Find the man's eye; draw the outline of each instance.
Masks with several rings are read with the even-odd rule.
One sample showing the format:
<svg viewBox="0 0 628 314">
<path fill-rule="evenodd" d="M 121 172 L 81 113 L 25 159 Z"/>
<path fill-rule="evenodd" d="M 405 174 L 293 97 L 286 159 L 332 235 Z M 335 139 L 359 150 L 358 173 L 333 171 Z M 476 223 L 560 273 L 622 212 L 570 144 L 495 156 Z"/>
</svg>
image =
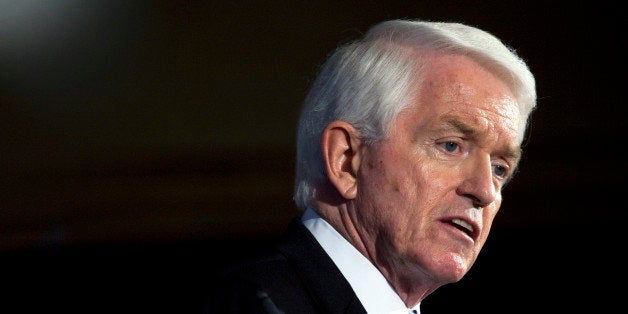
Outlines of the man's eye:
<svg viewBox="0 0 628 314">
<path fill-rule="evenodd" d="M 505 177 L 508 169 L 506 167 L 498 165 L 495 165 L 493 170 L 496 175 L 501 177 Z"/>
<path fill-rule="evenodd" d="M 453 142 L 446 142 L 442 144 L 446 151 L 450 152 L 454 152 L 458 149 L 459 145 L 457 143 Z"/>
</svg>

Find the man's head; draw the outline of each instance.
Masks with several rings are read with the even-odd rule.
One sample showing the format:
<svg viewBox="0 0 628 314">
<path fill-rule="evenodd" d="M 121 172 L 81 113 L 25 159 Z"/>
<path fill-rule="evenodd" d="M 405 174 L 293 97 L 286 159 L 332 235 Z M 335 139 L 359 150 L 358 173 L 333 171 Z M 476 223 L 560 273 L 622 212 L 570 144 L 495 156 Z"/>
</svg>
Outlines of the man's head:
<svg viewBox="0 0 628 314">
<path fill-rule="evenodd" d="M 401 111 L 409 105 L 421 81 L 426 53 L 445 53 L 469 56 L 497 73 L 510 85 L 517 100 L 521 114 L 520 140 L 523 139 L 528 117 L 536 105 L 535 80 L 525 63 L 510 49 L 494 36 L 479 29 L 455 23 L 391 20 L 373 26 L 362 39 L 340 47 L 334 52 L 323 66 L 302 107 L 297 133 L 297 154 L 294 198 L 299 209 L 314 205 L 320 185 L 325 185 L 327 180 L 320 150 L 320 137 L 325 126 L 336 119 L 351 123 L 356 128 L 365 142 L 370 143 L 385 137 L 392 122 Z"/>
<path fill-rule="evenodd" d="M 487 237 L 493 220 L 501 204 L 501 190 L 514 173 L 520 158 L 522 143 L 529 116 L 535 106 L 536 98 L 534 78 L 523 61 L 496 38 L 480 30 L 459 24 L 403 21 L 391 21 L 375 25 L 363 39 L 338 49 L 324 66 L 304 104 L 298 130 L 295 199 L 300 207 L 312 207 L 376 265 L 397 291 L 406 290 L 419 291 L 424 296 L 443 284 L 461 279 L 475 261 Z"/>
</svg>

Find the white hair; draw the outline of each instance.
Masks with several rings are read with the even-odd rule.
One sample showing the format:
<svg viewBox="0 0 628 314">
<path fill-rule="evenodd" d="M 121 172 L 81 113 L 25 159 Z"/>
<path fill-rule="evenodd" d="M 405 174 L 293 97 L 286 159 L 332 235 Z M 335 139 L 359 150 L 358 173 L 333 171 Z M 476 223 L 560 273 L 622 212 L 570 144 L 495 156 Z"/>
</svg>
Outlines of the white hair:
<svg viewBox="0 0 628 314">
<path fill-rule="evenodd" d="M 328 183 L 320 145 L 322 131 L 331 121 L 340 120 L 353 124 L 362 139 L 367 145 L 386 137 L 392 123 L 400 112 L 411 103 L 421 79 L 422 65 L 425 60 L 422 53 L 431 52 L 468 56 L 498 76 L 509 85 L 515 96 L 523 119 L 520 128 L 519 143 L 523 140 L 529 117 L 536 105 L 536 95 L 535 80 L 527 65 L 513 50 L 492 34 L 477 28 L 459 23 L 410 20 L 390 20 L 374 25 L 363 38 L 337 48 L 325 63 L 310 90 L 303 104 L 297 130 L 296 172 L 294 192 L 294 199 L 298 208 L 303 209 L 314 205 L 319 187 Z"/>
</svg>

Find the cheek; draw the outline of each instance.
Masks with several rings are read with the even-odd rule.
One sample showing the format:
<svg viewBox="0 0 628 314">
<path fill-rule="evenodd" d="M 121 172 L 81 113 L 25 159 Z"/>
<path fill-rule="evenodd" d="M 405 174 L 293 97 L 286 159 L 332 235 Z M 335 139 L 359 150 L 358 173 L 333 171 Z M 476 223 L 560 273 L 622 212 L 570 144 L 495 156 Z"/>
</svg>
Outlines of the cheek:
<svg viewBox="0 0 628 314">
<path fill-rule="evenodd" d="M 371 160 L 366 163 L 364 168 L 359 171 L 358 178 L 358 200 L 360 208 L 369 210 L 363 210 L 363 214 L 370 216 L 368 224 L 381 226 L 386 225 L 393 228 L 402 222 L 398 220 L 408 221 L 410 213 L 408 209 L 416 206 L 416 200 L 419 194 L 416 186 L 411 179 L 413 175 L 409 173 L 411 171 L 407 161 L 391 156 L 381 156 L 376 160 Z"/>
<path fill-rule="evenodd" d="M 443 199 L 443 192 L 446 188 L 446 180 L 441 180 L 432 177 L 429 167 L 422 167 L 405 163 L 399 163 L 394 167 L 382 168 L 370 173 L 370 177 L 365 178 L 370 187 L 366 191 L 369 202 L 368 206 L 372 206 L 374 218 L 377 220 L 376 224 L 386 229 L 398 230 L 392 233 L 402 239 L 390 240 L 398 244 L 420 236 L 423 223 L 430 221 L 429 216 L 435 214 L 434 209 L 440 207 L 439 200 Z"/>
<path fill-rule="evenodd" d="M 408 189 L 412 194 L 416 200 L 420 202 L 423 208 L 434 208 L 439 206 L 439 202 L 446 198 L 446 194 L 455 189 L 455 185 L 457 177 L 451 168 L 443 168 L 442 165 L 437 165 L 427 162 L 422 162 L 414 167 L 411 171 L 404 175 L 408 178 Z"/>
<path fill-rule="evenodd" d="M 405 160 L 389 163 L 387 167 L 381 162 L 379 167 L 375 167 L 365 174 L 364 182 L 370 190 L 369 193 L 373 196 L 381 197 L 381 200 L 386 200 L 391 203 L 390 206 L 400 207 L 414 205 L 417 199 L 425 196 L 425 188 L 430 182 L 425 175 L 424 170 L 411 164 Z"/>
<path fill-rule="evenodd" d="M 381 192 L 373 194 L 387 195 L 389 193 L 381 193 L 382 191 L 391 192 L 398 192 L 402 188 L 404 177 L 402 174 L 407 166 L 407 161 L 394 153 L 382 148 L 378 150 L 379 154 L 370 155 L 365 158 L 365 167 L 361 168 L 358 175 L 358 184 L 362 183 L 362 188 L 372 189 L 372 192 Z"/>
<path fill-rule="evenodd" d="M 439 163 L 435 163 L 424 155 L 408 151 L 401 148 L 394 151 L 383 148 L 376 151 L 380 154 L 367 155 L 364 160 L 364 167 L 358 172 L 358 193 L 366 207 L 374 207 L 374 211 L 383 216 L 389 216 L 393 214 L 399 219 L 416 221 L 419 216 L 429 215 L 430 209 L 439 207 L 438 203 L 451 188 L 455 175 L 450 168 Z"/>
</svg>

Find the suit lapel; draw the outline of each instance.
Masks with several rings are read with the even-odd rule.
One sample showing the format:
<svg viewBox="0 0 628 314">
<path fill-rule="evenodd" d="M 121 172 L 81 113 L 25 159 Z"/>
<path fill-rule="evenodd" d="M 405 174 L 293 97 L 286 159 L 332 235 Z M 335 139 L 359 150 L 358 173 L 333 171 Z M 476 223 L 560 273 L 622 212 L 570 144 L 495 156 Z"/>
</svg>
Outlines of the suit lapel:
<svg viewBox="0 0 628 314">
<path fill-rule="evenodd" d="M 279 251 L 284 254 L 307 288 L 309 293 L 321 312 L 328 313 L 367 313 L 355 294 L 350 285 L 343 275 L 310 232 L 297 217 L 291 223 L 277 245 Z"/>
</svg>

